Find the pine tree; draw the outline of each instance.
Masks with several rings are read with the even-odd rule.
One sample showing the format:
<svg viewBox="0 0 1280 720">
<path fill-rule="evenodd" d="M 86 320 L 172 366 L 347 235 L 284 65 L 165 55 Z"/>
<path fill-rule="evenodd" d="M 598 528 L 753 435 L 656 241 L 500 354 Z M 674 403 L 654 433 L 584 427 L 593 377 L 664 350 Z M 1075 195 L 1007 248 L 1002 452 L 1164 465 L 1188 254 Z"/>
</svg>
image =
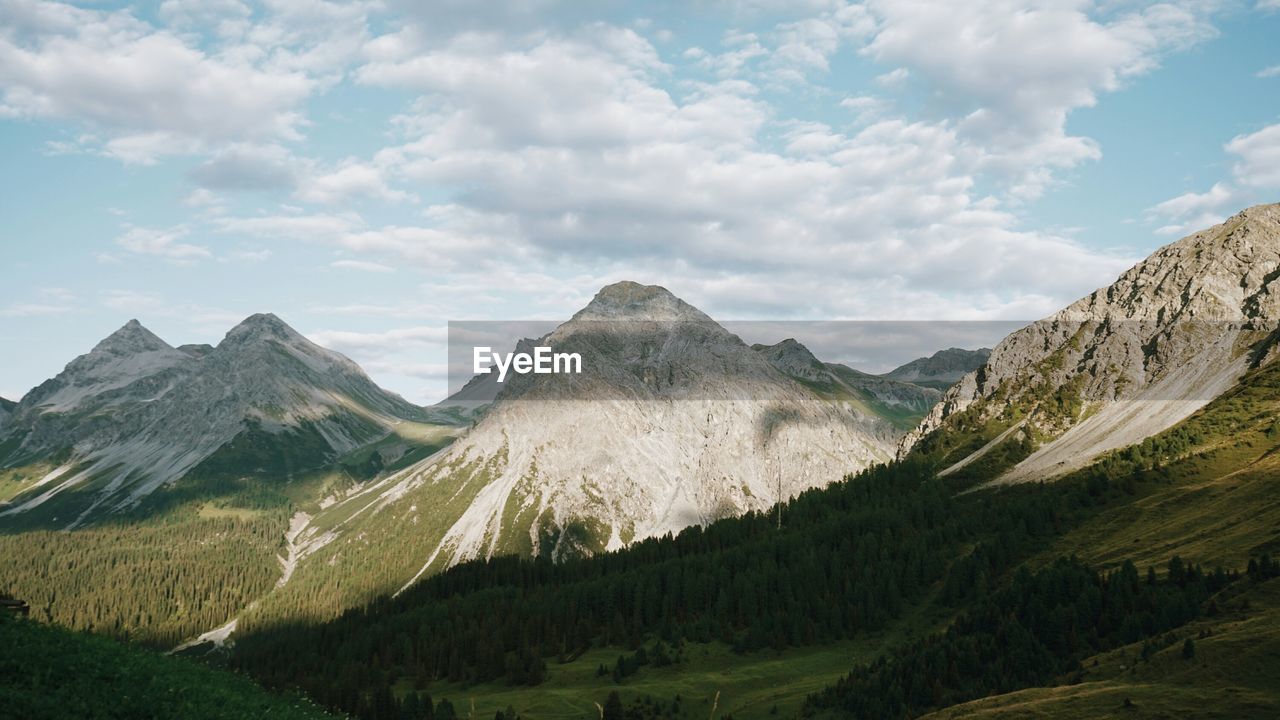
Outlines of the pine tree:
<svg viewBox="0 0 1280 720">
<path fill-rule="evenodd" d="M 619 695 L 617 691 L 611 691 L 603 707 L 602 720 L 623 720 L 624 716 L 623 706 Z"/>
</svg>

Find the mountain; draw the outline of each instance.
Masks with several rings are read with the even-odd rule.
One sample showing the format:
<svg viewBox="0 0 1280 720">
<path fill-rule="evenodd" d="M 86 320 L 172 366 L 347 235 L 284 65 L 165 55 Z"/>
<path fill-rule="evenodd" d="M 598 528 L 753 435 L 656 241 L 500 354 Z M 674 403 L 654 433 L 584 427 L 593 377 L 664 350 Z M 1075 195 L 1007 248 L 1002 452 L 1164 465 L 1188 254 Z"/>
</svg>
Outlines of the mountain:
<svg viewBox="0 0 1280 720">
<path fill-rule="evenodd" d="M 941 390 L 945 390 L 969 373 L 975 371 L 987 361 L 992 349 L 984 348 L 969 350 L 954 347 L 939 351 L 931 356 L 915 359 L 883 375 L 886 378 L 912 383 Z"/>
<path fill-rule="evenodd" d="M 1280 708 L 1280 563 L 1276 559 L 1280 506 L 1274 500 L 1280 458 L 1280 363 L 1249 372 L 1236 387 L 1170 429 L 1056 482 L 990 486 L 960 493 L 916 458 L 876 467 L 788 501 L 780 514 L 748 514 L 627 547 L 615 553 L 557 563 L 511 557 L 462 564 L 328 622 L 264 625 L 242 637 L 231 663 L 274 687 L 300 687 L 331 708 L 359 711 L 358 698 L 388 688 L 428 685 L 433 697 L 475 698 L 474 716 L 484 717 L 509 707 L 540 717 L 574 718 L 615 690 L 636 718 L 699 716 L 712 708 L 737 718 L 1024 717 L 1160 717 L 1274 718 Z"/>
<path fill-rule="evenodd" d="M 915 382 L 904 382 L 885 376 L 867 374 L 837 363 L 825 363 L 819 360 L 804 346 L 794 339 L 790 338 L 773 345 L 756 344 L 751 347 L 780 371 L 830 400 L 851 403 L 867 414 L 885 418 L 894 426 L 904 431 L 913 428 L 941 397 L 939 390 Z"/>
<path fill-rule="evenodd" d="M 311 343 L 274 315 L 258 313 L 234 327 L 216 347 L 202 345 L 170 346 L 133 319 L 23 398 L 0 431 L 0 466 L 19 467 L 52 460 L 52 468 L 11 495 L 0 517 L 20 515 L 48 505 L 47 514 L 76 526 L 99 513 L 131 508 L 160 487 L 171 485 L 198 467 L 216 466 L 232 472 L 253 471 L 264 463 L 280 461 L 288 465 L 284 473 L 329 462 L 337 456 L 388 435 L 401 423 L 431 421 L 433 414 L 379 388 L 350 359 Z"/>
<path fill-rule="evenodd" d="M 897 434 L 890 425 L 866 409 L 830 403 L 779 371 L 774 364 L 702 313 L 661 287 L 622 282 L 603 288 L 585 308 L 536 344 L 584 355 L 582 375 L 524 375 L 509 380 L 485 418 L 439 460 L 409 472 L 402 485 L 434 484 L 460 463 L 490 468 L 483 487 L 468 479 L 478 497 L 449 529 L 431 557 L 453 562 L 498 551 L 547 552 L 555 556 L 571 552 L 617 548 L 629 542 L 754 509 L 765 509 L 782 495 L 834 481 L 850 470 L 885 458 Z"/>
<path fill-rule="evenodd" d="M 510 376 L 483 418 L 441 454 L 354 491 L 316 514 L 298 536 L 302 558 L 288 587 L 259 611 L 269 617 L 273 604 L 301 603 L 291 592 L 342 600 L 323 613 L 365 600 L 360 592 L 387 592 L 464 560 L 507 553 L 563 558 L 620 548 L 633 542 L 751 511 L 765 511 L 778 500 L 838 480 L 849 472 L 889 459 L 903 430 L 867 408 L 866 395 L 845 389 L 838 399 L 814 388 L 811 380 L 778 369 L 779 355 L 758 351 L 664 288 L 625 282 L 604 287 L 581 311 L 543 338 L 520 344 L 582 354 L 583 373 Z M 379 573 L 363 590 L 351 576 L 376 561 Z M 845 381 L 824 368 L 824 381 L 834 386 Z"/>
<path fill-rule="evenodd" d="M 17 404 L 16 402 L 4 398 L 0 398 L 0 430 L 2 430 L 6 422 L 11 415 Z"/>
<path fill-rule="evenodd" d="M 1013 333 L 998 344 L 982 367 L 960 380 L 901 445 L 901 452 L 913 451 L 936 458 L 947 474 L 963 471 L 1010 481 L 1046 478 L 1085 466 L 1102 453 L 1133 444 L 1181 421 L 1234 385 L 1246 371 L 1273 359 L 1280 301 L 1280 205 L 1262 205 L 1245 210 L 1223 223 L 1169 244 L 1121 275 L 1115 283 L 1092 293 L 1051 316 Z"/>
</svg>

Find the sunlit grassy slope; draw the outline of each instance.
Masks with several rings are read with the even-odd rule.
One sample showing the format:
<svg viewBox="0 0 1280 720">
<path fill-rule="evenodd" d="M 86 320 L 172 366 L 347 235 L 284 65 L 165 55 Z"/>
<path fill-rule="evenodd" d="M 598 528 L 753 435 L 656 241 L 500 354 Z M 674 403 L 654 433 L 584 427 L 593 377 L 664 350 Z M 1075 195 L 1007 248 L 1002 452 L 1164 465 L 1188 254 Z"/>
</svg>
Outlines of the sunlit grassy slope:
<svg viewBox="0 0 1280 720">
<path fill-rule="evenodd" d="M 1099 466 L 1127 469 L 1155 481 L 1130 502 L 1109 508 L 1064 535 L 1051 549 L 1032 560 L 1033 565 L 1045 564 L 1053 557 L 1074 554 L 1094 566 L 1113 567 L 1130 558 L 1140 567 L 1160 567 L 1174 554 L 1208 566 L 1244 567 L 1250 557 L 1280 553 L 1280 366 L 1274 364 L 1250 374 L 1239 386 L 1179 425 L 1134 448 L 1115 454 Z M 1280 718 L 1280 580 L 1272 580 L 1217 603 L 1219 615 L 1204 618 L 1173 634 L 1148 661 L 1141 659 L 1141 644 L 1116 650 L 1086 662 L 1079 684 L 1066 677 L 1059 687 L 1030 689 L 965 704 L 930 715 L 937 718 L 1070 718 L 1093 717 L 1158 718 Z M 1195 642 L 1195 658 L 1183 659 L 1181 646 L 1187 637 Z"/>
<path fill-rule="evenodd" d="M 1034 688 L 967 703 L 924 716 L 933 720 L 960 718 L 1042 718 L 1046 720 L 1111 717 L 1124 718 L 1174 718 L 1185 720 L 1204 718 L 1280 718 L 1280 580 L 1272 580 L 1218 603 L 1218 614 L 1200 619 L 1165 637 L 1147 660 L 1142 658 L 1142 642 L 1120 648 L 1084 662 L 1079 682 L 1048 688 Z M 1193 641 L 1194 655 L 1186 658 L 1182 649 L 1187 638 Z"/>
</svg>

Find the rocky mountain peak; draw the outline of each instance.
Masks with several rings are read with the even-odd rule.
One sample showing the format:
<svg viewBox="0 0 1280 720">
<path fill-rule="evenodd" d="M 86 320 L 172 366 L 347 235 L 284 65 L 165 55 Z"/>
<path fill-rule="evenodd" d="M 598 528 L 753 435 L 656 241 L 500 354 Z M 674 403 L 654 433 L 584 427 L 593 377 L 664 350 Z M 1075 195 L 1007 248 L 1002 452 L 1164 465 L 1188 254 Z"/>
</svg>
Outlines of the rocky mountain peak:
<svg viewBox="0 0 1280 720">
<path fill-rule="evenodd" d="M 1046 478 L 1076 469 L 1102 453 L 1132 444 L 1175 424 L 1235 384 L 1249 368 L 1277 356 L 1274 334 L 1280 315 L 1280 203 L 1248 208 L 1222 223 L 1166 245 L 1122 274 L 1115 282 L 1079 300 L 1047 318 L 1014 332 L 998 344 L 981 370 L 962 379 L 903 443 L 904 450 L 931 434 L 967 419 L 987 422 L 989 428 L 1005 428 L 1009 438 L 1036 449 L 1001 476 L 1006 481 Z M 998 443 L 994 442 L 955 463 L 947 470 L 958 470 Z M 1019 431 L 1025 425 L 1046 442 L 1027 443 Z"/>
<path fill-rule="evenodd" d="M 708 316 L 677 297 L 664 287 L 653 285 L 644 285 L 630 281 L 622 281 L 603 287 L 587 306 L 573 316 L 573 320 L 600 321 L 629 320 L 658 321 L 683 321 L 712 322 Z"/>
<path fill-rule="evenodd" d="M 955 382 L 966 374 L 975 370 L 984 364 L 992 353 L 991 349 L 985 348 L 974 350 L 952 347 L 935 353 L 930 356 L 913 360 L 885 374 L 885 377 L 912 382 L 917 381 L 936 381 L 946 383 Z"/>
<path fill-rule="evenodd" d="M 137 319 L 131 319 L 123 326 L 102 340 L 92 349 L 92 353 L 124 356 L 147 352 L 153 352 L 173 349 L 171 346 L 146 328 Z"/>
<path fill-rule="evenodd" d="M 101 478 L 96 490 L 60 500 L 77 509 L 65 519 L 75 525 L 97 512 L 106 512 L 132 505 L 159 487 L 177 480 L 254 426 L 271 436 L 269 442 L 292 443 L 300 436 L 316 441 L 319 455 L 340 454 L 382 436 L 403 420 L 424 420 L 425 412 L 378 387 L 350 359 L 310 342 L 273 314 L 256 314 L 234 327 L 217 347 L 185 345 L 175 350 L 133 320 L 89 352 L 72 361 L 63 372 L 31 391 L 11 418 L 1 420 L 6 435 L 16 427 L 25 434 L 8 457 L 34 458 L 72 447 L 78 471 L 58 490 Z M 55 493 L 30 494 L 0 514 L 25 512 L 47 502 Z"/>
<path fill-rule="evenodd" d="M 826 374 L 826 368 L 812 353 L 809 349 L 793 338 L 788 338 L 773 345 L 756 344 L 751 347 L 778 369 L 789 376 L 815 380 Z"/>
<path fill-rule="evenodd" d="M 240 344 L 260 340 L 275 340 L 292 344 L 296 342 L 306 342 L 304 338 L 291 327 L 277 316 L 271 313 L 257 313 L 248 317 L 229 331 L 224 339 L 224 343 Z"/>
<path fill-rule="evenodd" d="M 1116 282 L 1071 305 L 1056 316 L 1066 320 L 1133 320 L 1166 323 L 1173 319 L 1219 321 L 1280 320 L 1280 287 L 1275 282 L 1276 271 L 1280 266 L 1280 204 L 1253 206 L 1238 213 L 1219 225 L 1190 235 L 1163 247 L 1121 275 Z"/>
</svg>

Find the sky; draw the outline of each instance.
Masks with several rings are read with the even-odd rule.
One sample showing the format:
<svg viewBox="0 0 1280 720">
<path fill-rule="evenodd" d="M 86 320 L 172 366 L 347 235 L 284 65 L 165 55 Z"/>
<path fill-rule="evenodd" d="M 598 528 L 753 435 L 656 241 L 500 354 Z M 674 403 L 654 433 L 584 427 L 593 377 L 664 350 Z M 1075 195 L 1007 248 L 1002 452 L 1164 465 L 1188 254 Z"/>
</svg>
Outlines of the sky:
<svg viewBox="0 0 1280 720">
<path fill-rule="evenodd" d="M 273 312 L 315 341 L 353 357 L 382 385 L 417 403 L 439 400 L 445 387 L 447 322 L 568 318 L 604 284 L 623 279 L 662 285 L 719 320 L 1034 320 L 1105 284 L 1156 248 L 1254 204 L 1280 199 L 1280 0 L 1133 2 L 950 0 L 704 0 L 638 3 L 543 0 L 507 4 L 464 1 L 183 0 L 68 3 L 0 0 L 0 396 L 15 400 L 133 317 L 171 343 L 214 342 L 252 312 Z"/>
</svg>

